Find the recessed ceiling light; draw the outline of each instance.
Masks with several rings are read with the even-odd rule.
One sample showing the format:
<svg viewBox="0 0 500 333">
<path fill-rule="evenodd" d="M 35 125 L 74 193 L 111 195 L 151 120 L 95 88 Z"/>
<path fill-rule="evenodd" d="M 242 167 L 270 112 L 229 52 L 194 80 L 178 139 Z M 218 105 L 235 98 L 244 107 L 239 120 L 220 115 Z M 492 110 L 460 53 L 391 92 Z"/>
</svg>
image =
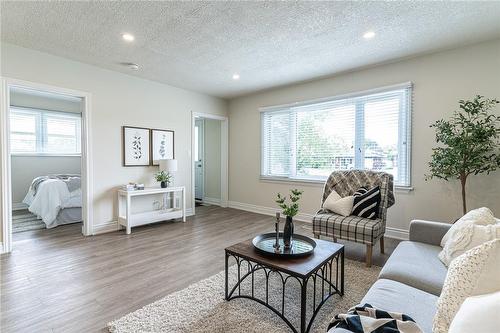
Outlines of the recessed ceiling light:
<svg viewBox="0 0 500 333">
<path fill-rule="evenodd" d="M 373 39 L 371 38 L 375 37 L 375 32 L 373 31 L 368 31 L 363 34 L 363 38 L 368 39 Z"/>
<path fill-rule="evenodd" d="M 239 80 L 240 79 L 240 75 L 237 73 L 236 73 L 232 75 L 232 79 L 235 80 Z"/>
<path fill-rule="evenodd" d="M 135 37 L 131 34 L 127 33 L 126 33 L 122 34 L 123 41 L 124 40 L 128 42 L 130 42 L 134 41 Z"/>
<path fill-rule="evenodd" d="M 132 70 L 137 70 L 141 67 L 138 64 L 129 62 L 124 62 L 120 63 L 120 64 Z"/>
</svg>

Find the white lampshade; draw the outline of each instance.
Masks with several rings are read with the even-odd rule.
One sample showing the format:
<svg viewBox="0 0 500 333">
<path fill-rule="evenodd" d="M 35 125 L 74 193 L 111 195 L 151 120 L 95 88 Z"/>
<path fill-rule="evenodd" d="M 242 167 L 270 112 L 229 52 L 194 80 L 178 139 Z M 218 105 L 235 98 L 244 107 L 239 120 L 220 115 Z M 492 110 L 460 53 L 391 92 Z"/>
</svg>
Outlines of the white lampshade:
<svg viewBox="0 0 500 333">
<path fill-rule="evenodd" d="M 178 167 L 178 164 L 176 159 L 163 159 L 159 160 L 159 167 L 160 171 L 170 172 L 174 172 L 177 171 Z"/>
</svg>

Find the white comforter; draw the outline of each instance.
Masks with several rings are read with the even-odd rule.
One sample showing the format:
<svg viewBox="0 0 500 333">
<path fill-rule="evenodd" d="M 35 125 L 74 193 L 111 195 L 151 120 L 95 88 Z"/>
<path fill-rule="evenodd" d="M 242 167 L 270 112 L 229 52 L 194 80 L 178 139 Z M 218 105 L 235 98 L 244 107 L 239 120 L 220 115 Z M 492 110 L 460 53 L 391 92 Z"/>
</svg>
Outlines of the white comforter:
<svg viewBox="0 0 500 333">
<path fill-rule="evenodd" d="M 82 207 L 82 197 L 81 188 L 69 193 L 66 183 L 58 179 L 49 179 L 42 182 L 38 187 L 36 195 L 34 195 L 31 186 L 23 201 L 25 204 L 29 205 L 29 211 L 41 218 L 48 228 L 52 228 L 58 226 L 57 217 L 60 210 L 64 208 L 78 207 Z"/>
</svg>

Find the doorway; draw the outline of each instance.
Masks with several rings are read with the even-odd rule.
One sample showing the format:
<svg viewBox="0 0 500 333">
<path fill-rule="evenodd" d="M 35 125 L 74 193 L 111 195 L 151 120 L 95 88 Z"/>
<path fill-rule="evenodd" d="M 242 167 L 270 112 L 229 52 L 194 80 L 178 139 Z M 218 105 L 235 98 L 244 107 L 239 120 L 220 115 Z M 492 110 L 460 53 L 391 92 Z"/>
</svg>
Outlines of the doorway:
<svg viewBox="0 0 500 333">
<path fill-rule="evenodd" d="M 72 229 L 85 235 L 92 235 L 92 221 L 90 208 L 91 188 L 91 169 L 88 133 L 90 114 L 90 94 L 67 89 L 12 79 L 2 78 L 2 99 L 0 121 L 1 164 L 2 168 L 1 180 L 2 206 L 2 252 L 11 252 L 13 244 L 13 234 L 24 234 L 20 239 L 32 238 L 28 233 L 36 234 L 35 230 L 50 229 L 60 225 L 72 224 Z"/>
<path fill-rule="evenodd" d="M 228 188 L 227 190 L 228 150 L 227 140 L 228 134 L 228 118 L 209 114 L 193 113 L 193 131 L 192 158 L 193 208 L 200 205 L 217 205 L 223 207 L 227 207 Z"/>
</svg>

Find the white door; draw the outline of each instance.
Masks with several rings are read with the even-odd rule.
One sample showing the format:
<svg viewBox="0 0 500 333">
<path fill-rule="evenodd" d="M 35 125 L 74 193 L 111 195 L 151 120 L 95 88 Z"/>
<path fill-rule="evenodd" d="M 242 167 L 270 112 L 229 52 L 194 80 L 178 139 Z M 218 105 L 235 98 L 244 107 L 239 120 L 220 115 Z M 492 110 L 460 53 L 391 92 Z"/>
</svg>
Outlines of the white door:
<svg viewBox="0 0 500 333">
<path fill-rule="evenodd" d="M 194 157 L 195 179 L 195 199 L 203 201 L 204 185 L 204 137 L 204 123 L 203 119 L 195 119 L 195 152 Z"/>
</svg>

